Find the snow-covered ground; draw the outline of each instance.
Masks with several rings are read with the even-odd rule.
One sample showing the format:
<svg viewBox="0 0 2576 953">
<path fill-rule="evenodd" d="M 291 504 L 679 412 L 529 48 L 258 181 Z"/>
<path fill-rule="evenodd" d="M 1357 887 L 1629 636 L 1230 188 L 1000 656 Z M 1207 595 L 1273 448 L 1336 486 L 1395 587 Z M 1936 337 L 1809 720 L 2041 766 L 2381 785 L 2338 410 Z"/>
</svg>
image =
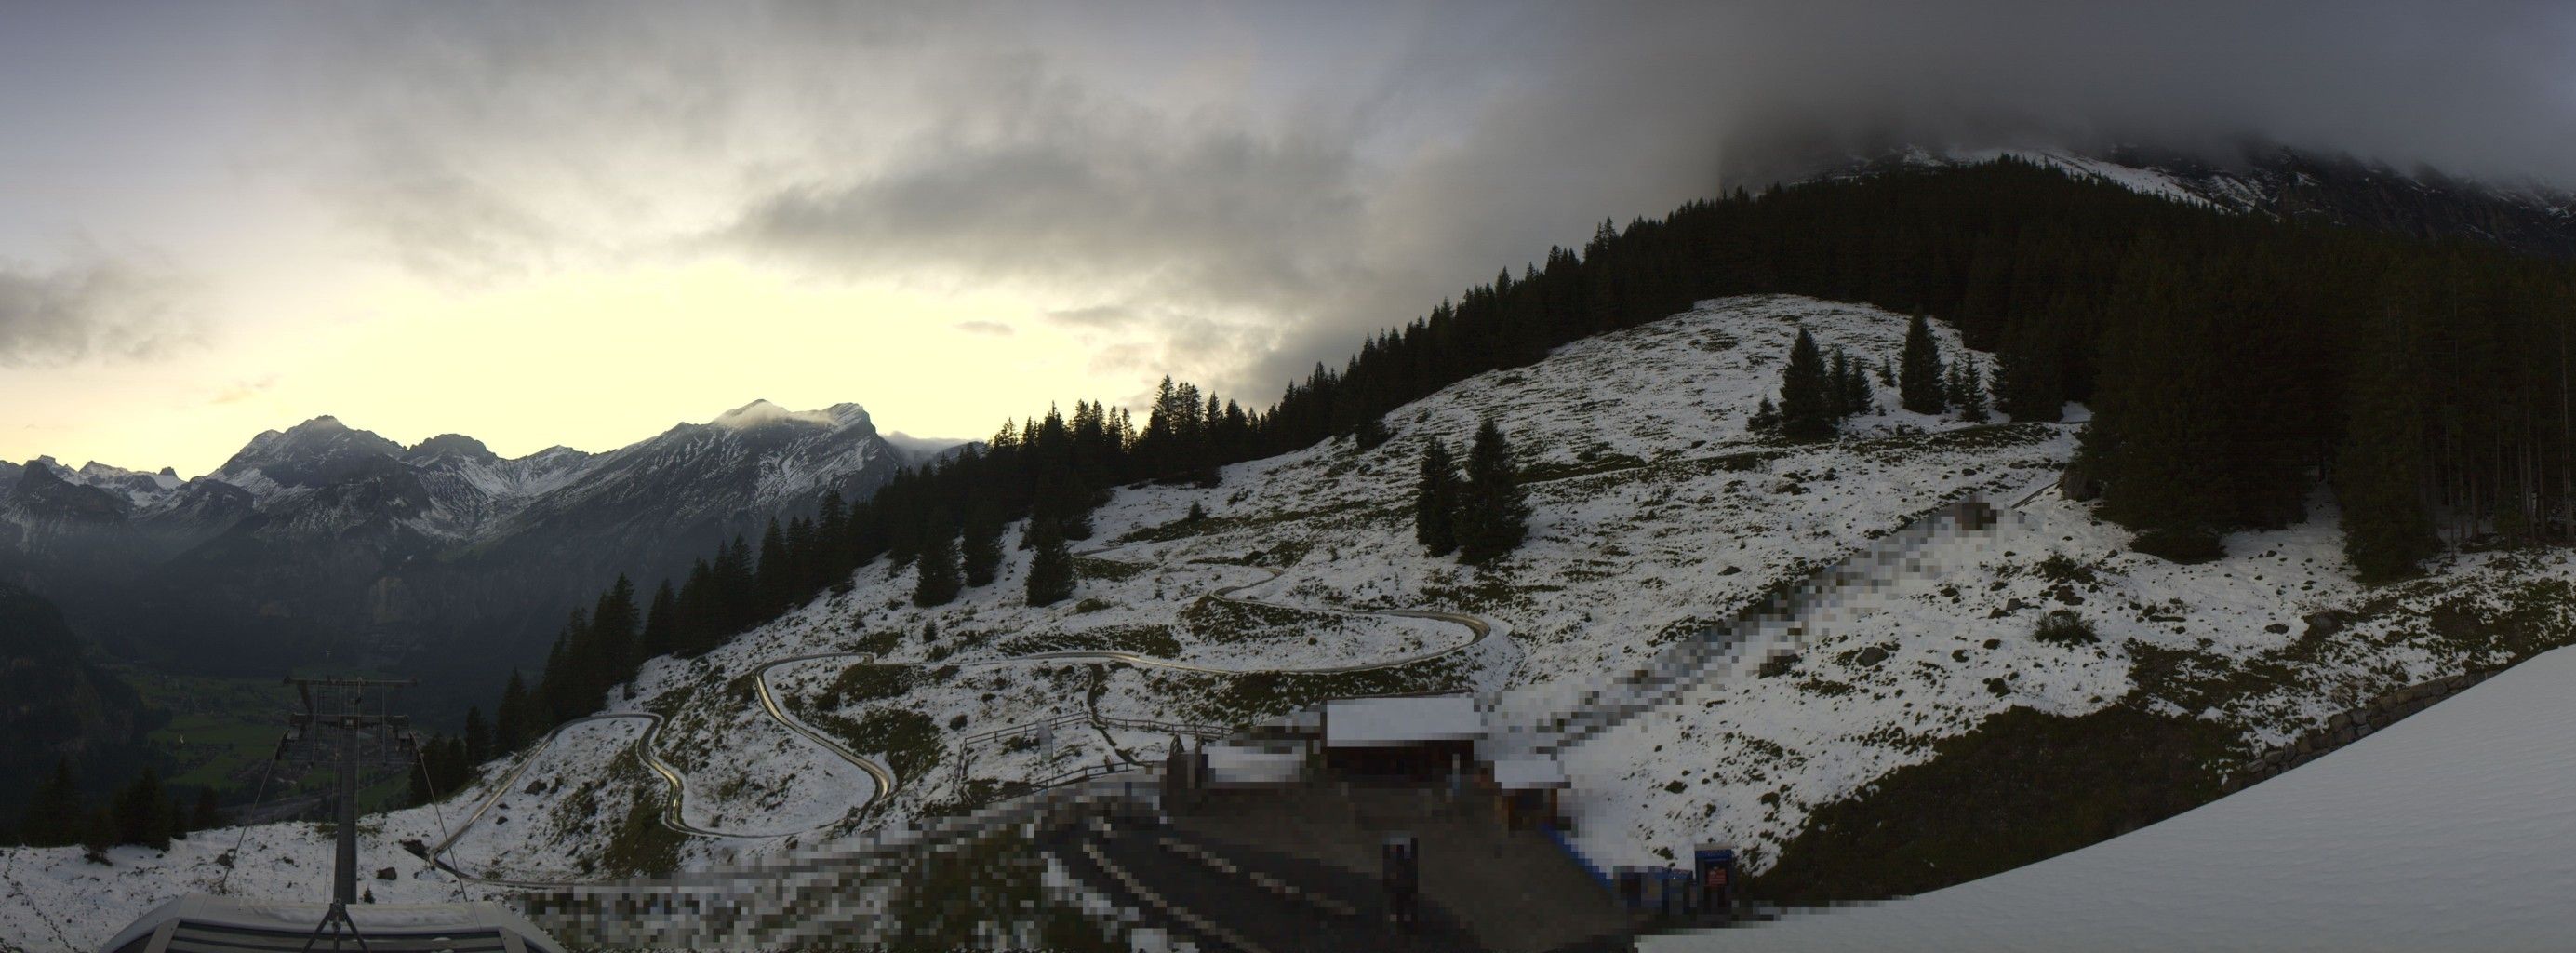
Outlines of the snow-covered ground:
<svg viewBox="0 0 2576 953">
<path fill-rule="evenodd" d="M 1249 722 L 1323 695 L 1462 688 L 1494 698 L 1503 727 L 1541 724 L 1574 697 L 1859 552 L 1802 616 L 1765 625 L 1759 651 L 1707 670 L 1653 708 L 1566 749 L 1577 846 L 1602 865 L 1650 862 L 1704 840 L 1736 842 L 1758 872 L 1808 816 L 2013 704 L 2077 715 L 2146 688 L 2236 729 L 2249 748 L 2290 737 L 2380 690 L 2503 660 L 2510 647 L 2485 634 L 2501 621 L 2565 642 L 2570 571 L 2563 557 L 2486 552 L 2454 558 L 2422 582 L 2367 591 L 2350 582 L 2331 508 L 2320 501 L 2306 524 L 2228 537 L 2226 559 L 2185 567 L 2125 550 L 2126 534 L 2042 487 L 2072 454 L 2079 423 L 1967 423 L 1898 410 L 1891 387 L 1834 442 L 1795 446 L 1747 433 L 1744 419 L 1770 394 L 1798 329 L 1874 364 L 1899 353 L 1906 319 L 1871 307 L 1763 295 L 1717 301 L 1651 325 L 1573 343 L 1536 366 L 1482 374 L 1388 414 L 1392 440 L 1364 452 L 1347 439 L 1225 468 L 1218 487 L 1126 486 L 1095 514 L 1074 598 L 1045 608 L 1022 604 L 1028 557 L 1007 534 L 1000 580 L 931 610 L 910 605 L 913 573 L 864 566 L 850 584 L 696 659 L 654 659 L 609 708 L 664 716 L 654 750 L 688 778 L 687 823 L 747 836 L 687 839 L 673 857 L 690 869 L 826 848 L 987 798 L 1000 785 L 1159 754 L 1169 736 L 1153 730 L 1083 729 L 968 746 L 974 734 L 1070 714 L 1218 724 Z M 511 786 L 507 825 L 481 823 L 458 844 L 466 867 L 518 878 L 562 877 L 609 865 L 601 842 L 658 783 L 626 749 L 642 718 L 569 731 Z M 1511 436 L 1533 511 L 1529 543 L 1487 571 L 1424 556 L 1413 540 L 1409 494 L 1427 438 L 1462 451 L 1486 416 Z M 1458 622 L 1370 614 L 1407 608 L 1461 612 L 1490 622 L 1491 635 L 1441 659 L 1358 675 L 1239 677 L 1032 654 L 1107 649 L 1231 670 L 1316 671 L 1414 658 L 1473 639 Z M 821 653 L 873 653 L 890 668 L 845 655 L 778 666 L 768 678 L 789 712 L 900 775 L 883 800 L 865 772 L 765 715 L 753 679 L 773 661 Z M 189 883 L 186 862 L 120 866 L 130 891 L 79 909 L 138 911 Z M 1996 527 L 1911 538 L 1899 531 L 1939 504 L 1968 495 L 2008 508 Z M 2060 647 L 2029 637 L 2040 614 L 2059 607 L 2083 613 L 2102 640 Z M 0 916 L 6 941 L 39 946 L 45 934 L 20 910 Z M 75 853 L 46 855 L 41 881 L 89 876 Z"/>
<path fill-rule="evenodd" d="M 2113 840 L 1970 883 L 1884 904 L 1796 914 L 1774 924 L 1719 933 L 1649 938 L 1644 949 L 1766 951 L 1900 949 L 1923 951 L 2206 950 L 2320 951 L 2563 950 L 2576 935 L 2576 907 L 2567 903 L 2568 886 L 2576 883 L 2576 816 L 2567 794 L 2576 787 L 2576 699 L 2565 687 L 2576 680 L 2576 648 L 2552 651 L 2334 753 L 2229 797 Z"/>
</svg>

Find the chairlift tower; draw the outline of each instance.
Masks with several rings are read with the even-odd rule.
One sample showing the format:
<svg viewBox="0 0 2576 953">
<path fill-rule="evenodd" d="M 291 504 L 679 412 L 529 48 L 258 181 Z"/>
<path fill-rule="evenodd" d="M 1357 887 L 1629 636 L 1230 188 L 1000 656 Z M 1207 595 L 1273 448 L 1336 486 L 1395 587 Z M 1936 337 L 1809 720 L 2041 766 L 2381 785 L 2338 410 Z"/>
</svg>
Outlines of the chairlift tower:
<svg viewBox="0 0 2576 953">
<path fill-rule="evenodd" d="M 275 756 L 278 761 L 336 770 L 336 854 L 331 912 L 315 930 L 316 939 L 328 928 L 344 927 L 353 938 L 358 932 L 346 909 L 357 900 L 357 835 L 359 776 L 364 768 L 410 768 L 417 759 L 417 742 L 407 716 L 393 713 L 396 692 L 417 682 L 346 678 L 289 677 L 285 681 L 296 688 L 303 708 L 289 715 L 289 726 Z"/>
</svg>

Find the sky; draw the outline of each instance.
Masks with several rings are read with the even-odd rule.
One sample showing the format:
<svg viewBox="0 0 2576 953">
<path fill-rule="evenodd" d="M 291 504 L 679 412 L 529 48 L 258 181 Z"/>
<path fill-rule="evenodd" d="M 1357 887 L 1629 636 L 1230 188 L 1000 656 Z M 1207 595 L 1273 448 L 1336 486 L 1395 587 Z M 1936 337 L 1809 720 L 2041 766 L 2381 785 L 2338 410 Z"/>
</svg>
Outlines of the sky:
<svg viewBox="0 0 2576 953">
<path fill-rule="evenodd" d="M 2247 136 L 2512 183 L 2576 183 L 2576 8 L 2562 4 L 1899 2 L 1222 4 L 0 3 L 0 455 L 205 473 L 258 433 L 327 413 L 406 444 L 455 431 L 511 457 L 558 444 L 605 451 L 760 398 L 800 409 L 857 401 L 887 430 L 963 438 L 1080 398 L 1137 406 L 1165 373 L 1260 406 L 1318 361 L 1340 364 L 1367 333 L 1411 320 L 1459 289 L 1586 239 L 1604 218 L 1625 222 L 1781 169 L 1780 155 L 1894 140 L 1975 147 L 2126 142 L 2188 147 Z"/>
</svg>

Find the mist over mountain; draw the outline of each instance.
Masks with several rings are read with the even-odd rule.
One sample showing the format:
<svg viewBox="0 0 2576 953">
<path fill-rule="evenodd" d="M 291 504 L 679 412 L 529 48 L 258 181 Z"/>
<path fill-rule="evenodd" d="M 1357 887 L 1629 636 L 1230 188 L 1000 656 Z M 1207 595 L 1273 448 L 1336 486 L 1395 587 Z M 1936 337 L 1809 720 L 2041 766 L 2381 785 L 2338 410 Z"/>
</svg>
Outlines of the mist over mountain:
<svg viewBox="0 0 2576 953">
<path fill-rule="evenodd" d="M 214 472 L 189 480 L 92 463 L 76 470 L 48 458 L 0 466 L 0 580 L 53 598 L 70 626 L 118 656 L 216 674 L 263 675 L 321 662 L 363 665 L 422 679 L 430 716 L 445 714 L 438 700 L 485 694 L 512 668 L 542 660 L 547 634 L 583 597 L 623 573 L 647 589 L 735 534 L 757 537 L 769 519 L 813 510 L 828 493 L 862 500 L 903 468 L 958 445 L 953 441 L 890 442 L 856 403 L 800 413 L 759 400 L 702 423 L 685 423 L 637 444 L 598 454 L 560 447 L 505 459 L 469 435 L 443 434 L 409 447 L 328 416 L 256 435 Z"/>
</svg>

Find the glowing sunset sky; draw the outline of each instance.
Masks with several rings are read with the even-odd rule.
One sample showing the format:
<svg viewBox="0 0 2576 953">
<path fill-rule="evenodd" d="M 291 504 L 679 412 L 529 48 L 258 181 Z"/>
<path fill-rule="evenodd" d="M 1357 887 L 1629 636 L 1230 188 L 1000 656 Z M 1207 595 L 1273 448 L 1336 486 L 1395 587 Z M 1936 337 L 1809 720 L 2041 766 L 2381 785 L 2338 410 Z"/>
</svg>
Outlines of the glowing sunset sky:
<svg viewBox="0 0 2576 953">
<path fill-rule="evenodd" d="M 513 456 L 559 443 L 601 451 L 762 397 L 798 409 L 856 400 L 887 430 L 982 437 L 1003 419 L 1092 396 L 1133 403 L 1167 372 L 1259 405 L 1319 359 L 1339 363 L 1366 331 L 1407 321 L 1465 285 L 1585 239 L 1601 219 L 1653 215 L 1718 188 L 1729 145 L 1792 126 L 1807 136 L 1873 124 L 1935 134 L 1966 114 L 2030 130 L 2205 135 L 2243 131 L 2488 175 L 2567 177 L 2571 92 L 2568 17 L 2540 3 L 2437 16 L 2394 5 L 2338 4 L 2312 18 L 2286 5 L 1941 5 L 1938 14 L 1812 3 L 1608 7 L 1570 4 L 1268 5 L 389 4 L 142 3 L 0 5 L 0 455 L 204 473 L 254 434 L 325 413 L 404 442 L 461 431 Z"/>
</svg>

